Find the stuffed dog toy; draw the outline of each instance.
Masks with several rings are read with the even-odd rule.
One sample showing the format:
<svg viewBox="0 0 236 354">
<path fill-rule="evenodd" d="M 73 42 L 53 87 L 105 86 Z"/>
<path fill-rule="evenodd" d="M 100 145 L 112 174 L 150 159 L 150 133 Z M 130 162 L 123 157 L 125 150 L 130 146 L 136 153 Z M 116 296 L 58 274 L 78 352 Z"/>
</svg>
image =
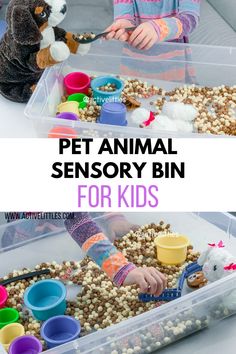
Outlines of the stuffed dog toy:
<svg viewBox="0 0 236 354">
<path fill-rule="evenodd" d="M 236 258 L 224 249 L 224 245 L 222 241 L 217 244 L 209 244 L 207 250 L 202 253 L 198 260 L 198 264 L 202 266 L 203 273 L 205 277 L 209 282 L 213 282 L 219 280 L 236 271 Z M 231 311 L 236 311 L 236 290 L 231 290 L 228 294 L 223 297 L 222 300 L 223 305 Z"/>
<path fill-rule="evenodd" d="M 11 0 L 7 9 L 6 17 L 8 28 L 6 33 L 0 43 L 0 93 L 8 99 L 18 102 L 27 102 L 29 99 L 44 70 L 44 69 L 67 59 L 71 53 L 77 53 L 79 48 L 85 50 L 85 45 L 79 45 L 74 35 L 56 26 L 66 17 L 67 8 L 65 0 Z"/>
</svg>

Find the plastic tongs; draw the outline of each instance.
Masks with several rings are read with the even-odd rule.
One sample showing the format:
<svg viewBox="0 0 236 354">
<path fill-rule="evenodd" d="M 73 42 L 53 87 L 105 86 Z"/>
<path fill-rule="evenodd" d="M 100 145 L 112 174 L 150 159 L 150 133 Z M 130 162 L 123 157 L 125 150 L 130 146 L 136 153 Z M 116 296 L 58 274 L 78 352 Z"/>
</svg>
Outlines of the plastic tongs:
<svg viewBox="0 0 236 354">
<path fill-rule="evenodd" d="M 76 40 L 78 43 L 83 44 L 88 44 L 93 42 L 99 39 L 100 38 L 104 37 L 111 32 L 108 32 L 110 31 L 106 32 L 105 32 L 98 34 L 93 38 L 86 38 L 80 39 L 76 36 L 75 35 L 73 36 L 74 40 Z M 125 31 L 128 32 L 134 31 L 137 28 L 135 27 L 136 26 L 132 27 L 125 28 Z"/>
<path fill-rule="evenodd" d="M 139 300 L 145 302 L 158 301 L 156 302 L 163 301 L 171 301 L 177 299 L 181 297 L 184 283 L 185 279 L 186 279 L 192 274 L 198 271 L 202 271 L 202 267 L 196 262 L 193 263 L 188 265 L 183 272 L 179 280 L 178 288 L 170 289 L 166 289 L 161 296 L 157 296 L 149 294 L 140 293 L 138 296 Z"/>
<path fill-rule="evenodd" d="M 42 270 L 36 271 L 25 274 L 24 274 L 14 277 L 1 281 L 0 280 L 0 285 L 4 286 L 12 283 L 17 281 L 24 280 L 38 276 L 42 275 L 46 274 L 44 275 L 50 274 L 50 270 L 48 269 L 44 269 Z"/>
</svg>

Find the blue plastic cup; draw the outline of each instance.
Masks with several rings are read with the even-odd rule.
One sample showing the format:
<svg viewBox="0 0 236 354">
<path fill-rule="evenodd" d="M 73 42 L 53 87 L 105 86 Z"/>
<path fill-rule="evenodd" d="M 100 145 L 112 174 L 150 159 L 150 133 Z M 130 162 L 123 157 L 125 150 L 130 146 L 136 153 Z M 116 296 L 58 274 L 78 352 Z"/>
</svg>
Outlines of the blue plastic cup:
<svg viewBox="0 0 236 354">
<path fill-rule="evenodd" d="M 57 316 L 48 320 L 42 325 L 41 330 L 41 337 L 45 340 L 48 349 L 55 347 L 74 340 L 79 337 L 81 331 L 81 327 L 80 322 L 69 316 Z"/>
<path fill-rule="evenodd" d="M 43 280 L 34 284 L 27 289 L 24 294 L 24 302 L 27 308 L 31 310 L 34 316 L 38 320 L 43 321 L 47 320 L 52 317 L 60 315 L 64 315 L 66 308 L 66 289 L 63 283 L 59 281 L 55 280 Z"/>
<path fill-rule="evenodd" d="M 101 76 L 92 80 L 91 85 L 91 87 L 93 91 L 93 97 L 97 104 L 101 106 L 102 105 L 107 102 L 120 102 L 121 100 L 121 94 L 124 87 L 124 85 L 123 81 L 115 77 L 109 76 Z M 108 83 L 113 84 L 115 84 L 117 88 L 118 89 L 112 92 L 107 92 L 99 90 L 99 87 L 104 86 L 106 86 Z"/>
<path fill-rule="evenodd" d="M 126 106 L 122 103 L 118 102 L 114 102 L 112 103 L 105 103 L 102 107 L 100 116 L 98 122 L 102 124 L 116 125 L 123 126 L 127 126 L 127 122 L 126 117 L 127 111 Z"/>
</svg>

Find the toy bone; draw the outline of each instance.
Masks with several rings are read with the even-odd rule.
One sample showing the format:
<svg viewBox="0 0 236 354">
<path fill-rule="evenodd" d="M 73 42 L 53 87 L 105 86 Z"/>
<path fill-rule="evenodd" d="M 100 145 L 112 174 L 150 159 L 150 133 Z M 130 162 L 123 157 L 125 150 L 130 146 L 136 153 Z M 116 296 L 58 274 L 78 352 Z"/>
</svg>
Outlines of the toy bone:
<svg viewBox="0 0 236 354">
<path fill-rule="evenodd" d="M 125 104 L 128 110 L 133 110 L 140 107 L 141 106 L 141 102 L 137 101 L 134 97 L 130 96 L 131 95 L 124 94 L 125 102 Z"/>
<path fill-rule="evenodd" d="M 73 34 L 62 29 L 56 26 L 66 17 L 67 8 L 65 0 L 11 0 L 8 6 L 6 16 L 8 27 L 7 31 L 0 42 L 0 93 L 7 99 L 18 102 L 27 102 L 29 99 L 45 68 L 64 61 L 69 57 L 70 53 L 86 52 L 89 45 L 81 45 L 73 38 Z"/>
<path fill-rule="evenodd" d="M 202 253 L 198 260 L 198 264 L 202 267 L 203 272 L 206 278 L 209 282 L 213 282 L 218 280 L 229 275 L 236 271 L 236 258 L 229 253 L 229 252 L 224 249 L 223 241 L 219 241 L 218 245 L 214 244 L 209 244 L 207 250 Z M 236 311 L 236 290 L 234 290 L 222 299 L 223 304 L 231 311 Z"/>
</svg>

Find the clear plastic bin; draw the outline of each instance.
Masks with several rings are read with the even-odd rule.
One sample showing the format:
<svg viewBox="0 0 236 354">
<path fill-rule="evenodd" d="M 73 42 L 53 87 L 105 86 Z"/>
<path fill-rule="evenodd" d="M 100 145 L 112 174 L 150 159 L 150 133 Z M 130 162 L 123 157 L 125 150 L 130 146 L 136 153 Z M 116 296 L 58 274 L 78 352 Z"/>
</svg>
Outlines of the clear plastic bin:
<svg viewBox="0 0 236 354">
<path fill-rule="evenodd" d="M 49 130 L 56 126 L 67 127 L 75 129 L 79 137 L 93 136 L 98 137 L 191 137 L 217 137 L 215 135 L 192 133 L 177 133 L 165 131 L 156 132 L 151 129 L 141 129 L 134 126 L 130 119 L 130 114 L 128 114 L 128 126 L 124 127 L 75 121 L 71 121 L 55 118 L 56 107 L 61 101 L 61 97 L 63 94 L 63 77 L 70 72 L 75 71 L 83 71 L 89 74 L 102 74 L 119 75 L 123 76 L 122 71 L 123 62 L 131 68 L 134 67 L 134 70 L 143 71 L 143 74 L 138 77 L 159 87 L 169 90 L 184 84 L 192 84 L 192 78 L 187 75 L 178 82 L 168 81 L 168 79 L 152 79 L 148 71 L 150 63 L 142 54 L 135 58 L 127 56 L 124 52 L 122 43 L 114 41 L 112 42 L 103 41 L 98 43 L 93 44 L 89 54 L 85 56 L 71 55 L 68 61 L 62 64 L 54 66 L 50 69 L 46 70 L 40 81 L 25 110 L 25 115 L 33 121 L 38 137 L 47 137 Z M 185 70 L 190 67 L 190 71 L 194 68 L 196 75 L 196 83 L 201 86 L 207 86 L 212 87 L 222 85 L 227 85 L 231 86 L 236 84 L 236 48 L 208 46 L 202 45 L 164 43 L 159 46 L 164 52 L 172 51 L 185 53 L 183 57 L 175 59 L 168 59 L 168 56 L 162 57 L 151 62 L 152 69 L 155 73 L 155 68 L 162 67 L 162 71 L 173 70 Z M 144 106 L 146 105 L 150 109 L 149 103 L 143 101 Z"/>
<path fill-rule="evenodd" d="M 212 342 L 216 332 L 213 326 L 223 319 L 231 316 L 231 320 L 222 321 L 217 332 L 224 337 L 224 342 L 217 345 L 220 354 L 223 350 L 227 354 L 234 353 L 227 350 L 227 335 L 235 324 L 235 317 L 230 315 L 236 314 L 236 310 L 223 305 L 223 299 L 225 299 L 236 290 L 236 273 L 203 288 L 188 294 L 179 299 L 135 317 L 86 336 L 75 341 L 48 351 L 46 353 L 77 354 L 96 354 L 100 353 L 109 354 L 122 353 L 119 348 L 126 348 L 128 353 L 135 353 L 131 351 L 136 347 L 136 353 L 144 353 L 154 352 L 161 348 L 193 333 L 208 327 L 207 333 L 203 331 L 200 338 L 191 337 L 189 344 L 194 354 L 194 344 L 204 354 L 209 353 L 206 347 L 201 350 L 201 343 Z M 44 234 L 39 237 L 32 234 L 31 238 L 22 242 L 0 250 L 1 270 L 1 276 L 15 269 L 34 266 L 38 263 L 50 261 L 77 260 L 83 257 L 82 253 L 68 234 L 62 233 L 60 234 Z M 236 238 L 230 238 L 228 234 L 211 223 L 205 220 L 198 215 L 190 213 L 125 213 L 126 217 L 130 222 L 142 225 L 146 223 L 164 221 L 170 223 L 172 230 L 188 235 L 196 250 L 204 250 L 208 242 L 217 242 L 222 239 L 232 254 L 236 255 Z M 185 327 L 182 333 L 176 333 L 173 337 L 169 333 L 168 326 L 175 326 L 176 320 L 185 321 Z M 105 218 L 100 216 L 95 220 L 106 230 Z M 10 224 L 0 226 L 0 239 L 5 232 Z M 231 344 L 235 347 L 234 337 L 230 336 Z M 22 220 L 11 224 L 16 225 L 26 221 Z M 189 354 L 189 348 L 184 352 Z"/>
</svg>

